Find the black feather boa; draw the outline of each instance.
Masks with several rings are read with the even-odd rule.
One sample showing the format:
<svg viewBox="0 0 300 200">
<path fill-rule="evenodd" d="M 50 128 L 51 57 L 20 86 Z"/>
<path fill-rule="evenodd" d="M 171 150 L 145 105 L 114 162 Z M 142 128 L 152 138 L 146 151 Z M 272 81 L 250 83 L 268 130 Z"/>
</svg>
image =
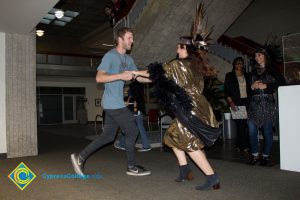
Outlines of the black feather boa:
<svg viewBox="0 0 300 200">
<path fill-rule="evenodd" d="M 187 111 L 191 111 L 193 107 L 192 105 L 192 101 L 188 94 L 186 93 L 184 89 L 177 85 L 173 80 L 169 80 L 165 75 L 165 71 L 161 63 L 151 63 L 148 67 L 148 71 L 150 75 L 149 79 L 150 78 L 153 82 L 155 87 L 154 92 L 154 94 L 159 100 L 160 105 L 164 108 L 171 109 L 174 107 L 170 105 L 174 104 L 174 99 L 175 97 L 177 101 L 182 108 L 183 109 Z"/>
<path fill-rule="evenodd" d="M 173 80 L 169 80 L 165 75 L 165 71 L 160 63 L 153 63 L 148 66 L 149 78 L 153 81 L 155 88 L 154 94 L 159 100 L 160 105 L 167 110 L 174 114 L 177 119 L 194 135 L 200 138 L 207 147 L 211 147 L 215 142 L 221 133 L 221 129 L 212 127 L 203 122 L 196 116 L 191 114 L 191 110 L 193 109 L 191 97 L 186 93 L 184 89 L 177 85 Z"/>
</svg>

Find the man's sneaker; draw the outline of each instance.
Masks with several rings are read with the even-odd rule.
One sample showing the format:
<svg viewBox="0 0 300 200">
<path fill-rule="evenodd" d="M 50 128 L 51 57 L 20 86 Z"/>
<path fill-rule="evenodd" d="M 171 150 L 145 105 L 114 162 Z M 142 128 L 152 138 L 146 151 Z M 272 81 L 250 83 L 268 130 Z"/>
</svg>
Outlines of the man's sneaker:
<svg viewBox="0 0 300 200">
<path fill-rule="evenodd" d="M 125 147 L 120 146 L 120 144 L 118 143 L 114 143 L 114 147 L 121 150 L 126 150 Z"/>
<path fill-rule="evenodd" d="M 144 167 L 137 165 L 130 168 L 127 168 L 127 172 L 126 173 L 127 175 L 138 176 L 144 176 L 149 175 L 152 173 L 144 168 Z"/>
<path fill-rule="evenodd" d="M 146 152 L 151 150 L 151 147 L 147 148 L 142 148 L 138 149 L 138 152 Z"/>
<path fill-rule="evenodd" d="M 72 154 L 71 155 L 71 162 L 73 166 L 73 168 L 76 173 L 77 174 L 81 176 L 84 176 L 83 169 L 83 161 L 82 163 L 79 159 L 79 156 L 74 153 Z"/>
</svg>

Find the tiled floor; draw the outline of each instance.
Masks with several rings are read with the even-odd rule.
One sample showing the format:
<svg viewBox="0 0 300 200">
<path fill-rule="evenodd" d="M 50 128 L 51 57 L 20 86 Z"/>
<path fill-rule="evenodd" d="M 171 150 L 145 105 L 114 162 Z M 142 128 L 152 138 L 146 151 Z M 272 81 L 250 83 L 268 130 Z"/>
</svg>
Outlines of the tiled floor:
<svg viewBox="0 0 300 200">
<path fill-rule="evenodd" d="M 250 157 L 248 153 L 243 152 L 239 152 L 235 150 L 235 144 L 234 140 L 227 140 L 223 141 L 221 137 L 215 144 L 212 148 L 206 149 L 206 153 L 208 156 L 210 158 L 229 161 L 234 162 L 246 163 Z M 92 140 L 96 135 L 95 128 L 94 124 L 83 125 L 73 124 L 71 125 L 59 125 L 39 126 L 38 130 L 49 133 L 80 138 L 88 139 Z M 271 160 L 274 167 L 279 168 L 279 160 L 280 162 L 279 153 L 279 142 L 274 140 Z M 152 130 L 154 131 L 148 132 L 149 138 L 151 142 L 152 147 L 159 147 L 160 141 L 160 130 Z M 136 144 L 137 148 L 141 146 L 140 138 L 139 137 Z M 167 146 L 162 149 L 165 152 L 172 152 Z M 155 148 L 152 150 L 160 150 L 160 148 Z M 101 134 L 98 130 L 97 134 Z"/>
</svg>

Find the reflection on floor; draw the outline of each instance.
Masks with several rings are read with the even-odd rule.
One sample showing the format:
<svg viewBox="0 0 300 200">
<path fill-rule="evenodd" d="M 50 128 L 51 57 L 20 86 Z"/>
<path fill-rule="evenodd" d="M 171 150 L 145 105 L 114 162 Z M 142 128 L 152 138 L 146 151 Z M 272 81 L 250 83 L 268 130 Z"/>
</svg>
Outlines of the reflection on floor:
<svg viewBox="0 0 300 200">
<path fill-rule="evenodd" d="M 93 124 L 84 125 L 74 124 L 68 125 L 47 125 L 39 126 L 38 129 L 40 132 L 44 132 L 54 134 L 79 138 L 91 140 L 101 133 L 99 130 L 99 126 L 94 127 L 96 126 Z M 233 162 L 246 163 L 249 159 L 250 155 L 242 151 L 240 152 L 235 149 L 235 140 L 227 140 L 223 141 L 221 137 L 215 144 L 212 148 L 206 149 L 206 153 L 210 159 L 211 158 L 229 161 Z M 273 144 L 273 148 L 271 156 L 271 161 L 274 168 L 279 168 L 280 155 L 279 150 L 279 142 L 274 140 Z M 155 130 L 148 133 L 149 139 L 153 148 L 158 147 L 160 143 L 160 130 Z M 141 146 L 140 138 L 138 138 L 136 144 L 136 148 Z M 169 148 L 164 146 L 163 151 L 166 152 L 172 152 Z M 161 150 L 159 148 L 152 150 Z M 263 143 L 263 140 L 260 142 Z"/>
</svg>

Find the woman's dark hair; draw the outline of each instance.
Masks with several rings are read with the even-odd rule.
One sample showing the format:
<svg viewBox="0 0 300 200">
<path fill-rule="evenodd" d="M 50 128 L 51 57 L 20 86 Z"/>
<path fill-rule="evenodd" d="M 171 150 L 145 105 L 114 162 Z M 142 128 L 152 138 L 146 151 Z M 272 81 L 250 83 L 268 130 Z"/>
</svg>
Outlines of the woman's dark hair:
<svg viewBox="0 0 300 200">
<path fill-rule="evenodd" d="M 245 73 L 245 65 L 244 67 L 245 64 L 244 59 L 241 57 L 237 57 L 233 60 L 232 65 L 233 65 L 232 72 L 236 71 L 235 70 L 236 64 L 238 62 L 243 62 L 243 70 Z"/>
<path fill-rule="evenodd" d="M 180 48 L 184 48 L 185 45 L 188 55 L 191 60 L 191 64 L 198 67 L 200 73 L 204 75 L 207 73 L 208 69 L 205 64 L 199 51 L 199 49 L 194 46 L 193 43 L 192 37 L 188 36 L 182 36 L 184 37 L 180 37 L 180 40 L 178 44 L 180 45 Z"/>
<path fill-rule="evenodd" d="M 268 52 L 267 53 L 266 49 L 262 48 L 257 48 L 254 53 L 256 54 L 257 53 L 263 54 L 265 57 L 265 65 L 268 66 L 266 65 L 270 64 L 270 58 Z"/>
</svg>

